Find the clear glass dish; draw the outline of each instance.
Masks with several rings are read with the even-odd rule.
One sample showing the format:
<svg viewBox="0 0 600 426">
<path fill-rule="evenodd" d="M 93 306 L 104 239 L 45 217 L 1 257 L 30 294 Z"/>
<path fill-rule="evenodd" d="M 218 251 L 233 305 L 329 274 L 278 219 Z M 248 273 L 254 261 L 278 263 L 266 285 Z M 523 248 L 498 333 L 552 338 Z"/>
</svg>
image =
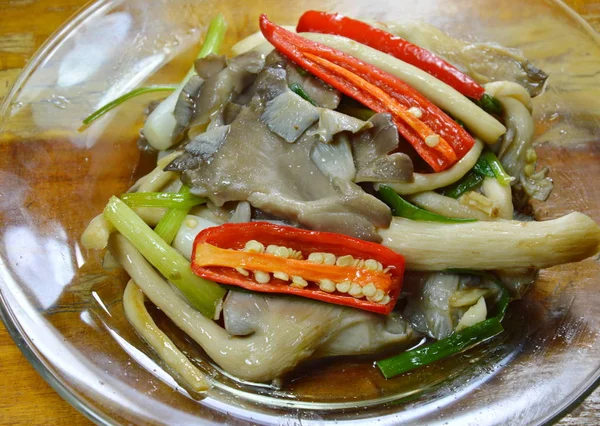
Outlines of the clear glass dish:
<svg viewBox="0 0 600 426">
<path fill-rule="evenodd" d="M 305 9 L 329 10 L 380 20 L 417 19 L 435 24 L 455 36 L 474 40 L 491 41 L 521 49 L 534 64 L 551 74 L 546 92 L 534 100 L 537 148 L 541 164 L 551 166 L 556 189 L 548 202 L 534 206 L 538 218 L 553 218 L 578 209 L 600 222 L 600 190 L 593 177 L 600 175 L 600 144 L 596 138 L 600 108 L 600 49 L 596 32 L 560 2 L 530 1 L 457 0 L 401 1 L 244 1 L 124 0 L 95 2 L 57 32 L 28 65 L 0 109 L 0 313 L 11 335 L 37 370 L 68 401 L 99 424 L 279 423 L 289 424 L 333 422 L 379 424 L 545 424 L 560 417 L 596 387 L 600 374 L 600 271 L 598 258 L 545 270 L 527 297 L 511 306 L 505 334 L 478 349 L 385 383 L 365 360 L 330 364 L 307 372 L 282 392 L 239 383 L 222 375 L 181 334 L 176 338 L 201 367 L 220 379 L 205 399 L 195 399 L 170 376 L 156 356 L 141 342 L 123 316 L 121 298 L 125 278 L 121 272 L 106 272 L 101 266 L 101 254 L 82 249 L 77 241 L 90 219 L 100 212 L 110 195 L 123 192 L 140 175 L 149 170 L 151 157 L 139 151 L 135 143 L 148 97 L 131 101 L 80 133 L 81 120 L 100 105 L 141 84 L 178 82 L 190 65 L 209 21 L 220 10 L 229 22 L 226 46 L 257 30 L 257 14 L 266 12 L 277 23 L 292 24 Z"/>
</svg>

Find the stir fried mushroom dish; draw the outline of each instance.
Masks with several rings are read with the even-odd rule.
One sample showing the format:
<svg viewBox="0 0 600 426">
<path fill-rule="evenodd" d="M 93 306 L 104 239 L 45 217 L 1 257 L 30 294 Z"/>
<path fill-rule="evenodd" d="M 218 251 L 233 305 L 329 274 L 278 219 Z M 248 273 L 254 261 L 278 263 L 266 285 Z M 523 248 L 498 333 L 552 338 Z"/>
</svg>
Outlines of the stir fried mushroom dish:
<svg viewBox="0 0 600 426">
<path fill-rule="evenodd" d="M 217 368 L 236 380 L 277 386 L 295 368 L 310 361 L 353 356 L 371 357 L 387 379 L 470 348 L 503 332 L 503 317 L 510 301 L 522 297 L 540 269 L 596 256 L 600 248 L 600 226 L 578 211 L 553 220 L 537 221 L 531 216 L 530 200 L 546 201 L 552 190 L 551 170 L 537 168 L 531 100 L 543 91 L 547 75 L 516 52 L 489 44 L 458 41 L 430 26 L 363 21 L 332 13 L 309 11 L 302 15 L 296 27 L 280 27 L 263 15 L 258 20 L 260 31 L 238 42 L 226 56 L 218 52 L 227 26 L 220 15 L 212 21 L 200 54 L 179 86 L 152 86 L 136 90 L 136 95 L 163 89 L 172 92 L 149 113 L 141 130 L 144 142 L 157 153 L 156 168 L 121 195 L 111 197 L 103 213 L 92 220 L 81 239 L 87 249 L 103 250 L 130 275 L 123 294 L 124 312 L 135 330 L 188 389 L 202 393 L 216 381 L 176 343 L 151 312 L 152 303 L 178 328 L 201 347 Z M 86 126 L 133 94 L 128 94 L 87 117 Z M 429 345 L 441 350 L 424 351 Z"/>
</svg>

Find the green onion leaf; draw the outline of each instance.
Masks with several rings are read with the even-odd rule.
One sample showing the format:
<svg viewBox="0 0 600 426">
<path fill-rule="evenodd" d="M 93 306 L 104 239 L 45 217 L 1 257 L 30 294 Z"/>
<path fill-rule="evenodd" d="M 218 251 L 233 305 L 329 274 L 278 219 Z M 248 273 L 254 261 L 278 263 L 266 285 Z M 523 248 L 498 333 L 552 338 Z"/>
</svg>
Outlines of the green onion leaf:
<svg viewBox="0 0 600 426">
<path fill-rule="evenodd" d="M 472 190 L 478 186 L 482 183 L 484 178 L 479 174 L 472 171 L 465 175 L 462 179 L 455 183 L 441 190 L 442 195 L 443 195 L 456 199 L 468 191 Z"/>
<path fill-rule="evenodd" d="M 167 211 L 156 226 L 154 230 L 160 236 L 169 244 L 171 244 L 184 221 L 189 211 L 189 208 L 185 209 L 180 209 L 172 208 Z M 180 195 L 190 195 L 190 187 L 184 184 L 183 184 L 179 192 Z"/>
<path fill-rule="evenodd" d="M 451 269 L 447 272 L 459 274 L 477 275 L 488 279 L 494 283 L 499 291 L 499 297 L 494 306 L 494 316 L 457 332 L 446 338 L 433 343 L 377 362 L 378 367 L 386 379 L 438 361 L 444 358 L 467 350 L 501 333 L 503 329 L 501 322 L 504 318 L 509 303 L 511 299 L 509 293 L 495 276 L 485 271 L 458 269 Z"/>
<path fill-rule="evenodd" d="M 450 223 L 461 223 L 478 221 L 476 219 L 464 218 L 451 218 L 436 214 L 423 209 L 408 202 L 402 198 L 390 187 L 382 185 L 379 190 L 380 197 L 391 209 L 393 215 L 407 218 L 413 220 L 429 221 L 433 222 Z"/>
<path fill-rule="evenodd" d="M 476 102 L 482 109 L 490 114 L 497 115 L 501 115 L 503 111 L 502 105 L 499 100 L 485 92 L 480 99 Z"/>
<path fill-rule="evenodd" d="M 473 325 L 453 334 L 446 338 L 433 343 L 424 347 L 417 348 L 383 360 L 375 362 L 386 379 L 391 378 L 395 376 L 432 363 L 452 355 L 462 352 L 499 334 L 504 330 L 500 321 L 496 316 Z"/>
<path fill-rule="evenodd" d="M 188 210 L 192 207 L 204 203 L 205 199 L 191 194 L 187 193 L 176 193 L 148 192 L 126 193 L 120 197 L 128 206 L 133 208 L 142 207 L 157 207 Z"/>
<path fill-rule="evenodd" d="M 301 97 L 305 100 L 309 102 L 314 106 L 316 106 L 316 104 L 310 97 L 302 87 L 297 83 L 293 83 L 289 85 L 289 88 L 295 93 Z"/>
<path fill-rule="evenodd" d="M 474 172 L 483 177 L 486 177 L 495 178 L 495 174 L 487 160 L 482 156 L 481 155 L 472 170 Z"/>
<path fill-rule="evenodd" d="M 492 151 L 486 150 L 481 157 L 488 163 L 494 174 L 499 183 L 506 186 L 510 184 L 515 178 L 509 175 L 504 169 L 498 158 L 496 156 Z"/>
<path fill-rule="evenodd" d="M 105 208 L 104 213 L 105 218 L 114 225 L 117 230 L 130 241 L 143 256 L 169 281 L 178 288 L 193 306 L 207 317 L 212 319 L 218 306 L 227 291 L 214 282 L 204 279 L 194 274 L 191 269 L 190 264 L 180 253 L 169 245 L 146 224 L 134 211 L 118 198 L 113 195 Z"/>
<path fill-rule="evenodd" d="M 83 120 L 83 125 L 86 126 L 90 124 L 110 111 L 128 100 L 138 96 L 150 93 L 170 91 L 169 92 L 176 90 L 177 86 L 175 85 L 153 85 L 135 89 L 123 95 L 103 106 L 94 112 Z"/>
<path fill-rule="evenodd" d="M 210 23 L 203 45 L 196 58 L 203 58 L 209 55 L 218 53 L 224 38 L 227 28 L 227 24 L 222 14 L 220 12 Z"/>
<path fill-rule="evenodd" d="M 376 113 L 371 110 L 366 108 L 362 108 L 347 106 L 343 106 L 339 108 L 338 107 L 338 111 L 347 115 L 360 119 L 364 121 L 368 121 Z"/>
</svg>

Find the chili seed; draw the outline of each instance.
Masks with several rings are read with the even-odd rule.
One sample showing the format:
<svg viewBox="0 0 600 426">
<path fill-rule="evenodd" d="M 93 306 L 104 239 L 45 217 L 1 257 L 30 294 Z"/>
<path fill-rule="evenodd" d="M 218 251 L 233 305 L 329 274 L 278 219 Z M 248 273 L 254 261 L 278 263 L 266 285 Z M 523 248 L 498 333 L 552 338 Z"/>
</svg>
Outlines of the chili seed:
<svg viewBox="0 0 600 426">
<path fill-rule="evenodd" d="M 289 249 L 290 251 L 290 253 L 289 257 L 293 259 L 300 260 L 304 259 L 303 258 L 302 252 L 297 250 Z"/>
<path fill-rule="evenodd" d="M 263 284 L 265 284 L 269 282 L 271 278 L 269 274 L 263 271 L 254 271 L 254 277 L 257 282 Z"/>
<path fill-rule="evenodd" d="M 440 140 L 440 136 L 436 134 L 434 134 L 426 137 L 425 140 L 426 145 L 427 145 L 432 148 L 436 147 L 439 144 Z"/>
<path fill-rule="evenodd" d="M 336 256 L 331 253 L 324 253 L 324 264 L 329 265 L 335 265 L 336 261 Z"/>
<path fill-rule="evenodd" d="M 235 268 L 236 271 L 244 276 L 249 276 L 249 272 L 246 270 L 240 267 Z"/>
<path fill-rule="evenodd" d="M 349 290 L 351 286 L 351 282 L 349 281 L 345 281 L 341 283 L 337 283 L 336 286 L 337 291 L 341 293 L 347 293 Z"/>
<path fill-rule="evenodd" d="M 375 294 L 377 290 L 376 286 L 372 283 L 370 283 L 365 286 L 362 289 L 363 294 L 367 297 L 373 297 Z"/>
<path fill-rule="evenodd" d="M 373 259 L 369 259 L 365 261 L 364 267 L 369 270 L 376 271 L 382 271 L 383 267 L 381 263 Z"/>
<path fill-rule="evenodd" d="M 257 253 L 264 253 L 265 249 L 264 245 L 261 243 L 255 240 L 249 240 L 246 244 L 244 250 L 248 252 Z"/>
<path fill-rule="evenodd" d="M 365 264 L 365 260 L 363 259 L 355 259 L 353 265 L 355 267 L 359 268 L 363 268 Z"/>
<path fill-rule="evenodd" d="M 314 253 L 310 253 L 307 260 L 312 263 L 318 264 L 322 264 L 324 261 L 324 257 L 323 253 L 315 252 Z"/>
<path fill-rule="evenodd" d="M 383 300 L 385 295 L 383 291 L 381 289 L 377 289 L 375 294 L 367 300 L 369 300 L 373 302 L 379 302 Z"/>
<path fill-rule="evenodd" d="M 292 284 L 290 284 L 290 286 L 298 288 L 304 288 L 308 286 L 308 282 L 303 278 L 299 276 L 292 276 Z"/>
<path fill-rule="evenodd" d="M 414 107 L 410 107 L 407 112 L 417 118 L 421 118 L 421 117 L 423 113 L 421 109 L 413 106 Z"/>
<path fill-rule="evenodd" d="M 334 282 L 332 280 L 328 279 L 324 279 L 319 281 L 319 286 L 321 290 L 330 293 L 334 292 L 336 290 L 336 286 Z"/>
<path fill-rule="evenodd" d="M 189 218 L 185 220 L 185 224 L 188 228 L 192 229 L 196 227 L 198 224 L 197 220 L 193 218 Z"/>
<path fill-rule="evenodd" d="M 346 256 L 341 256 L 336 260 L 335 264 L 338 266 L 353 266 L 354 262 L 354 260 L 353 256 L 349 255 L 344 255 Z"/>
<path fill-rule="evenodd" d="M 356 298 L 361 298 L 363 297 L 363 293 L 362 288 L 359 284 L 355 283 L 352 283 L 348 292 L 350 295 Z"/>
<path fill-rule="evenodd" d="M 284 281 L 289 281 L 289 276 L 287 273 L 281 272 L 274 272 L 273 275 L 273 277 Z"/>
</svg>

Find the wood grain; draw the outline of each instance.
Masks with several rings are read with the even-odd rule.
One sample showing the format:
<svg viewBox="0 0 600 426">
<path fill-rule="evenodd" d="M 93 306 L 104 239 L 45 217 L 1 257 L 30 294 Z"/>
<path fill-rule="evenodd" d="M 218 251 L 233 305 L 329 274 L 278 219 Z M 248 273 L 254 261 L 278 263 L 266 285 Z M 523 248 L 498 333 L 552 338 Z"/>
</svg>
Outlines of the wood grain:
<svg viewBox="0 0 600 426">
<path fill-rule="evenodd" d="M 56 394 L 31 366 L 11 339 L 3 325 L 0 322 L 0 425 L 64 425 L 75 426 L 92 424 Z M 12 83 L 17 77 L 27 61 L 51 33 L 88 1 L 85 0 L 0 0 L 0 101 L 7 93 Z M 600 420 L 600 391 L 596 391 L 571 413 L 562 419 L 558 424 L 562 426 L 580 426 L 598 424 Z M 566 0 L 568 4 L 585 17 L 596 29 L 600 29 L 600 0 Z"/>
</svg>

